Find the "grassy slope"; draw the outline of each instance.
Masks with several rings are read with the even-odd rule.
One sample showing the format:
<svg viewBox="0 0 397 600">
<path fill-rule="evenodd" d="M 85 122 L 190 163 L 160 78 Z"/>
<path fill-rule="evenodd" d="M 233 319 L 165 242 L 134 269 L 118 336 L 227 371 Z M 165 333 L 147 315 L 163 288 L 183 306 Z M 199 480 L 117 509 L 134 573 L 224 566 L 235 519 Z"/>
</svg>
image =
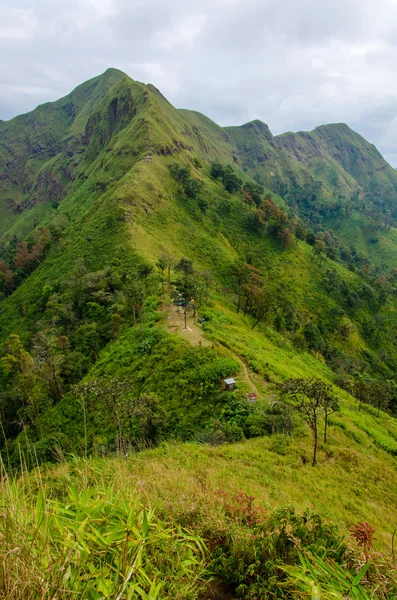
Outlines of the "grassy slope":
<svg viewBox="0 0 397 600">
<path fill-rule="evenodd" d="M 128 93 L 136 99 L 138 109 L 134 117 L 119 131 L 113 132 L 102 151 L 95 138 L 89 142 L 99 150 L 93 160 L 82 159 L 79 168 L 87 179 L 84 184 L 77 180 L 72 191 L 59 207 L 57 213 L 68 217 L 70 222 L 58 247 L 53 248 L 45 262 L 2 304 L 1 331 L 2 340 L 17 329 L 27 338 L 40 312 L 39 301 L 43 285 L 66 275 L 73 268 L 75 256 L 84 257 L 90 269 L 97 270 L 108 262 L 114 248 L 121 250 L 124 245 L 132 252 L 136 250 L 153 262 L 165 249 L 178 258 L 185 255 L 192 257 L 197 267 L 211 269 L 222 286 L 228 286 L 229 269 L 232 262 L 247 251 L 255 257 L 255 263 L 269 272 L 270 276 L 280 277 L 289 293 L 292 302 L 302 313 L 326 316 L 336 302 L 322 288 L 322 279 L 327 268 L 336 268 L 345 279 L 359 282 L 358 278 L 328 259 L 319 266 L 309 246 L 298 242 L 286 252 L 281 252 L 278 243 L 269 237 L 250 234 L 243 227 L 250 209 L 224 191 L 222 186 L 209 178 L 207 168 L 198 169 L 191 161 L 195 155 L 206 161 L 221 157 L 226 163 L 233 155 L 233 148 L 221 128 L 199 114 L 176 110 L 154 89 L 148 89 L 125 78 L 112 88 L 94 112 L 100 123 L 106 122 L 108 108 L 115 97 L 123 97 Z M 211 204 L 208 214 L 202 217 L 192 201 L 176 199 L 177 186 L 168 173 L 167 165 L 176 160 L 190 167 L 192 176 L 203 180 L 205 193 Z M 357 357 L 366 346 L 354 330 L 342 347 Z M 114 215 L 124 218 L 114 229 L 107 230 L 107 217 Z M 229 203 L 229 210 L 215 220 L 216 212 L 223 201 Z M 390 318 L 394 319 L 395 309 L 389 304 L 388 311 Z M 255 125 L 265 135 L 269 136 L 263 126 Z M 103 140 L 103 131 L 99 128 L 97 138 Z"/>
<path fill-rule="evenodd" d="M 120 81 L 124 74 L 114 69 L 109 69 L 106 73 L 82 84 L 68 95 L 55 102 L 43 104 L 30 113 L 16 117 L 9 121 L 0 123 L 0 162 L 8 165 L 0 181 L 0 235 L 22 232 L 41 221 L 44 215 L 50 208 L 50 200 L 59 200 L 66 194 L 74 177 L 83 149 L 84 129 L 88 118 L 96 105 L 111 88 Z M 24 212 L 21 220 L 20 215 L 21 208 Z M 57 198 L 57 189 L 61 196 Z M 45 181 L 48 177 L 52 182 Z"/>
<path fill-rule="evenodd" d="M 369 521 L 377 530 L 377 547 L 389 550 L 396 517 L 397 478 L 394 460 L 375 447 L 373 440 L 358 427 L 350 426 L 348 437 L 340 428 L 331 428 L 332 453 L 320 452 L 321 462 L 317 469 L 302 464 L 301 457 L 310 455 L 310 443 L 308 437 L 295 438 L 289 441 L 281 437 L 263 438 L 221 447 L 208 447 L 187 443 L 180 445 L 167 444 L 153 451 L 146 451 L 124 464 L 118 461 L 96 461 L 98 465 L 118 487 L 134 487 L 143 499 L 147 498 L 159 510 L 178 519 L 185 518 L 185 526 L 199 525 L 203 533 L 213 519 L 222 518 L 219 509 L 219 489 L 235 495 L 241 490 L 254 497 L 267 511 L 291 504 L 301 511 L 308 507 L 317 511 L 341 526 L 346 533 L 349 527 L 357 521 Z M 59 468 L 59 479 L 69 470 L 66 465 Z M 357 443 L 352 436 L 362 437 L 362 442 Z M 384 416 L 384 427 L 388 426 Z"/>
<path fill-rule="evenodd" d="M 248 234 L 242 226 L 249 210 L 238 198 L 230 198 L 221 185 L 209 180 L 207 168 L 197 169 L 190 160 L 195 156 L 207 161 L 218 158 L 231 163 L 235 149 L 221 129 L 201 115 L 174 110 L 156 91 L 123 79 L 96 106 L 94 111 L 104 123 L 111 100 L 130 94 L 137 100 L 139 111 L 119 130 L 114 130 L 103 146 L 103 131 L 99 128 L 97 141 L 91 141 L 97 151 L 93 160 L 82 160 L 79 168 L 89 179 L 75 185 L 58 209 L 59 214 L 68 215 L 70 222 L 58 247 L 54 247 L 44 262 L 2 305 L 0 321 L 2 340 L 11 332 L 18 331 L 28 338 L 40 314 L 40 296 L 43 285 L 66 276 L 71 270 L 77 257 L 84 257 L 93 271 L 122 254 L 137 251 L 153 262 L 164 249 L 178 257 L 186 255 L 193 259 L 197 267 L 210 268 L 216 277 L 218 299 L 212 310 L 214 319 L 206 326 L 206 336 L 215 343 L 215 352 L 232 357 L 237 354 L 254 370 L 265 394 L 273 392 L 264 383 L 264 379 L 277 380 L 289 376 L 320 376 L 332 382 L 333 375 L 323 362 L 310 355 L 300 353 L 284 338 L 269 328 L 261 327 L 251 332 L 248 320 L 234 313 L 221 290 L 228 285 L 228 267 L 240 253 L 249 250 L 259 263 L 284 281 L 296 306 L 303 311 L 326 314 L 335 302 L 321 288 L 321 277 L 332 262 L 316 263 L 311 248 L 301 243 L 283 253 L 271 237 Z M 300 508 L 307 504 L 318 507 L 346 525 L 358 519 L 368 520 L 381 530 L 380 541 L 388 541 L 395 518 L 395 460 L 392 456 L 397 447 L 397 430 L 393 419 L 383 415 L 378 419 L 370 413 L 359 414 L 350 398 L 343 397 L 342 415 L 335 418 L 331 433 L 334 456 L 322 453 L 320 469 L 312 470 L 299 462 L 299 457 L 310 452 L 310 436 L 307 430 L 289 443 L 270 438 L 215 449 L 190 446 L 161 448 L 125 465 L 109 462 L 104 469 L 123 469 L 122 486 L 141 477 L 141 464 L 146 468 L 145 485 L 151 487 L 153 502 L 170 504 L 175 498 L 175 474 L 183 475 L 186 488 L 178 500 L 181 504 L 196 493 L 202 478 L 213 481 L 210 496 L 204 490 L 199 498 L 203 512 L 207 500 L 213 501 L 218 484 L 236 491 L 242 488 L 272 507 L 294 501 Z M 127 327 L 122 337 L 104 350 L 96 367 L 96 373 L 133 374 L 142 359 L 136 352 L 136 332 Z M 209 214 L 201 218 L 193 203 L 177 198 L 177 187 L 166 166 L 175 160 L 190 167 L 193 175 L 203 180 L 205 192 L 211 203 Z M 366 345 L 352 332 L 352 338 L 345 343 L 345 350 L 358 353 Z M 159 375 L 151 372 L 142 379 L 147 390 L 156 389 Z M 230 203 L 230 211 L 214 222 L 215 209 L 226 200 Z M 183 353 L 184 343 L 170 334 L 165 334 L 169 344 Z M 107 217 L 117 214 L 123 218 L 114 229 L 107 227 Z M 345 278 L 351 279 L 355 276 L 336 265 Z M 166 474 L 165 462 L 173 468 Z M 152 477 L 158 470 L 158 484 Z M 107 189 L 97 186 L 103 182 Z"/>
</svg>

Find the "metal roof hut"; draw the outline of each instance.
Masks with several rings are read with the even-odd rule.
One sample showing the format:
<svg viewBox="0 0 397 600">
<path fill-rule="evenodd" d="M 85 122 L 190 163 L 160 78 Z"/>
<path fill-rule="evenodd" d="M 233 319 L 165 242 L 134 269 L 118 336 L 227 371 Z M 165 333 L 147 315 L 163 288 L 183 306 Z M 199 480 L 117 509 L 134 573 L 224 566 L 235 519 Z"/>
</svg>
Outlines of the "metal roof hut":
<svg viewBox="0 0 397 600">
<path fill-rule="evenodd" d="M 256 403 L 257 401 L 257 394 L 255 393 L 251 393 L 247 394 L 247 401 L 250 403 Z"/>
<path fill-rule="evenodd" d="M 224 390 L 227 391 L 233 391 L 236 387 L 236 383 L 234 379 L 232 378 L 226 378 L 228 379 L 224 379 Z"/>
</svg>

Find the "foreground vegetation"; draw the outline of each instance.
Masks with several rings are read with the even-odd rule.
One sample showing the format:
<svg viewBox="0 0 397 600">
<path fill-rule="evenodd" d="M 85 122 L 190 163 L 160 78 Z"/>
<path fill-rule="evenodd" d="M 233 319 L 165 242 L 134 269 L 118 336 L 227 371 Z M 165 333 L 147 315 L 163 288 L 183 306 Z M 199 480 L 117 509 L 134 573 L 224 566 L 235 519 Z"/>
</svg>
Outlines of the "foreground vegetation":
<svg viewBox="0 0 397 600">
<path fill-rule="evenodd" d="M 379 457 L 368 461 L 358 447 L 348 449 L 343 446 L 343 436 L 335 430 L 336 449 L 332 458 L 322 454 L 318 470 L 303 464 L 298 455 L 308 450 L 305 438 L 295 442 L 282 436 L 213 448 L 195 444 L 161 445 L 158 449 L 142 452 L 127 459 L 72 459 L 57 466 L 38 468 L 13 480 L 3 473 L 1 492 L 0 594 L 4 599 L 47 598 L 144 598 L 150 600 L 164 598 L 307 598 L 394 598 L 397 592 L 397 576 L 393 567 L 391 537 L 395 524 L 395 471 L 391 461 L 388 467 Z M 368 518 L 375 529 L 375 536 L 365 523 Z"/>
</svg>

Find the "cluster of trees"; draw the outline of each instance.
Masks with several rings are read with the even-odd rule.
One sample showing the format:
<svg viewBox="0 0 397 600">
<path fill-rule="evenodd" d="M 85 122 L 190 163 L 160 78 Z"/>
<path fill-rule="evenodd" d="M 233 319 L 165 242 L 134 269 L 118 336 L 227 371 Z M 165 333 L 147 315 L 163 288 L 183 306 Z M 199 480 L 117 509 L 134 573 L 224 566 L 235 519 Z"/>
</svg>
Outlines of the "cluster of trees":
<svg viewBox="0 0 397 600">
<path fill-rule="evenodd" d="M 392 275 L 388 276 L 384 275 L 373 278 L 367 277 L 364 281 L 349 281 L 342 277 L 340 273 L 334 269 L 328 269 L 323 280 L 323 285 L 327 293 L 331 294 L 346 311 L 352 313 L 364 307 L 372 314 L 376 314 L 386 305 L 388 298 L 395 295 L 397 292 L 394 279 Z"/>
<path fill-rule="evenodd" d="M 37 329 L 28 346 L 16 335 L 10 336 L 5 345 L 3 354 L 0 358 L 0 410 L 3 417 L 3 432 L 6 440 L 16 440 L 21 430 L 29 430 L 29 440 L 36 444 L 45 438 L 49 427 L 48 416 L 59 403 L 70 403 L 72 396 L 79 399 L 84 419 L 89 421 L 88 446 L 92 448 L 92 431 L 100 431 L 102 426 L 108 431 L 114 429 L 117 436 L 116 448 L 122 453 L 134 443 L 155 443 L 163 433 L 164 415 L 153 393 L 140 393 L 137 385 L 133 393 L 131 380 L 118 382 L 113 377 L 91 379 L 87 382 L 80 383 L 97 361 L 101 351 L 110 341 L 119 337 L 124 323 L 136 328 L 136 338 L 140 341 L 136 349 L 137 355 L 151 353 L 153 342 L 149 333 L 154 330 L 142 326 L 155 323 L 158 317 L 154 310 L 160 293 L 165 294 L 165 280 L 169 283 L 168 290 L 175 298 L 182 298 L 185 315 L 192 309 L 194 314 L 207 298 L 212 281 L 211 273 L 196 270 L 192 261 L 182 257 L 178 262 L 171 254 L 163 253 L 156 263 L 157 270 L 138 256 L 117 260 L 117 264 L 95 272 L 89 271 L 82 260 L 78 261 L 69 277 L 53 286 L 45 285 L 41 292 L 41 318 L 37 323 Z M 218 366 L 214 357 L 209 357 L 216 372 L 210 376 L 208 369 L 200 375 L 199 393 L 203 393 L 207 384 L 211 386 L 211 394 L 217 393 L 218 371 L 224 376 L 230 373 L 230 361 L 220 360 Z M 196 357 L 195 368 L 199 370 L 200 360 Z"/>
<path fill-rule="evenodd" d="M 325 256 L 336 262 L 340 262 L 350 270 L 365 278 L 374 278 L 380 275 L 378 267 L 374 267 L 367 256 L 355 249 L 354 246 L 348 246 L 339 240 L 333 229 L 323 231 L 319 231 L 315 235 L 311 229 L 306 240 L 312 247 L 313 245 L 316 257 L 321 261 Z"/>
<path fill-rule="evenodd" d="M 243 181 L 238 176 L 230 165 L 223 166 L 219 162 L 215 162 L 211 164 L 210 174 L 213 179 L 220 180 L 223 184 L 225 190 L 231 194 L 233 194 L 241 191 L 243 185 Z"/>
<path fill-rule="evenodd" d="M 269 279 L 264 276 L 259 269 L 242 261 L 237 261 L 233 266 L 233 273 L 237 287 L 237 304 L 236 309 L 238 314 L 241 310 L 244 315 L 248 315 L 252 316 L 253 320 L 252 328 L 254 329 L 261 321 L 272 319 L 277 328 L 281 328 L 282 324 L 287 328 L 295 328 L 297 324 L 293 324 L 294 318 L 291 319 L 291 306 L 289 301 L 287 292 L 282 284 Z"/>
<path fill-rule="evenodd" d="M 13 236 L 8 242 L 0 244 L 0 299 L 8 295 L 42 262 L 54 239 L 54 236 L 48 228 L 41 228 L 37 231 L 33 231 L 25 240 L 19 241 L 17 236 Z"/>
<path fill-rule="evenodd" d="M 299 183 L 297 179 L 292 178 L 289 184 L 284 183 L 276 174 L 272 181 L 272 189 L 282 197 L 301 220 L 296 222 L 295 229 L 295 236 L 313 246 L 317 257 L 321 260 L 325 256 L 344 265 L 361 276 L 376 278 L 379 274 L 379 265 L 373 266 L 367 257 L 352 245 L 348 245 L 340 240 L 336 232 L 332 229 L 327 229 L 327 223 L 332 219 L 338 228 L 343 225 L 343 220 L 356 211 L 368 218 L 369 224 L 367 228 L 368 241 L 373 244 L 377 244 L 379 231 L 396 224 L 397 210 L 385 198 L 363 197 L 357 190 L 349 198 L 340 193 L 337 198 L 331 200 L 321 181 L 314 180 L 303 185 Z"/>
<path fill-rule="evenodd" d="M 187 326 L 187 315 L 190 309 L 193 311 L 193 318 L 196 318 L 197 311 L 208 298 L 210 286 L 212 281 L 212 277 L 211 273 L 206 271 L 200 272 L 195 269 L 192 261 L 186 258 L 181 258 L 174 266 L 176 277 L 172 291 L 172 295 L 174 299 L 183 303 L 184 317 L 184 321 L 185 329 Z"/>
<path fill-rule="evenodd" d="M 270 194 L 267 194 L 258 207 L 258 213 L 260 221 L 267 229 L 272 234 L 280 240 L 282 247 L 285 250 L 292 244 L 292 237 L 296 228 L 296 222 L 290 219 L 283 210 L 275 205 Z"/>
<path fill-rule="evenodd" d="M 208 201 L 203 194 L 202 191 L 203 186 L 201 181 L 192 177 L 189 169 L 181 166 L 177 163 L 173 163 L 168 167 L 172 176 L 182 187 L 185 199 L 191 199 L 195 200 L 202 215 L 207 212 L 209 205 Z"/>
<path fill-rule="evenodd" d="M 82 261 L 78 261 L 68 280 L 53 287 L 46 285 L 41 292 L 42 316 L 37 325 L 37 333 L 33 336 L 29 349 L 25 348 L 17 335 L 11 336 L 5 345 L 5 352 L 0 361 L 0 385 L 4 391 L 0 399 L 2 412 L 8 415 L 5 434 L 13 439 L 21 428 L 28 425 L 40 438 L 40 416 L 50 406 L 57 403 L 72 386 L 81 380 L 98 358 L 100 350 L 111 340 L 119 337 L 121 325 L 126 321 L 143 327 L 144 304 L 148 297 L 157 291 L 157 283 L 153 276 L 153 267 L 142 260 L 136 260 L 129 264 L 90 273 Z"/>
<path fill-rule="evenodd" d="M 161 439 L 165 426 L 166 413 L 159 403 L 158 399 L 154 393 L 136 395 L 133 391 L 133 382 L 127 378 L 122 380 L 111 377 L 106 378 L 102 377 L 93 379 L 74 386 L 73 393 L 80 401 L 82 408 L 84 423 L 84 444 L 86 455 L 88 446 L 87 431 L 87 412 L 101 428 L 113 427 L 116 432 L 116 449 L 119 454 L 126 455 L 131 447 L 140 447 L 140 445 L 156 444 Z"/>
<path fill-rule="evenodd" d="M 213 179 L 221 181 L 227 191 L 231 194 L 242 193 L 242 200 L 249 206 L 257 209 L 248 215 L 246 227 L 249 231 L 258 232 L 267 231 L 279 239 L 283 248 L 286 249 L 291 245 L 293 233 L 298 225 L 297 221 L 289 218 L 285 212 L 274 203 L 271 194 L 265 192 L 264 187 L 258 183 L 248 182 L 243 182 L 230 165 L 223 166 L 218 162 L 213 162 L 210 169 L 210 173 Z"/>
<path fill-rule="evenodd" d="M 342 220 L 357 211 L 366 216 L 375 230 L 386 229 L 397 224 L 397 213 L 394 200 L 387 200 L 387 194 L 376 198 L 372 191 L 371 196 L 364 196 L 357 191 L 347 197 L 341 192 L 331 200 L 321 181 L 314 179 L 303 184 L 291 175 L 289 184 L 282 180 L 276 174 L 272 181 L 272 189 L 284 199 L 299 216 L 315 230 L 322 230 L 326 220 L 335 219 L 338 225 L 342 224 Z M 337 173 L 335 173 L 332 183 L 334 190 L 337 186 Z"/>
<path fill-rule="evenodd" d="M 359 280 L 343 278 L 336 269 L 328 269 L 323 283 L 326 293 L 337 299 L 337 304 L 325 313 L 311 316 L 297 313 L 288 290 L 283 282 L 276 279 L 271 273 L 239 260 L 232 266 L 232 274 L 235 282 L 236 298 L 236 310 L 252 317 L 253 329 L 262 321 L 287 334 L 297 348 L 322 354 L 328 364 L 338 375 L 342 382 L 345 377 L 352 376 L 359 370 L 376 373 L 384 379 L 391 379 L 393 368 L 393 354 L 389 355 L 385 352 L 366 352 L 353 357 L 344 353 L 339 344 L 335 345 L 335 339 L 346 340 L 358 329 L 369 345 L 377 349 L 382 346 L 386 331 L 389 339 L 395 339 L 394 329 L 389 327 L 390 318 L 384 313 L 380 312 L 390 296 L 394 294 L 390 280 L 383 277 L 371 282 L 373 286 Z"/>
<path fill-rule="evenodd" d="M 350 380 L 350 390 L 359 402 L 359 410 L 361 410 L 363 404 L 372 405 L 377 411 L 377 415 L 379 416 L 380 410 L 386 410 L 395 413 L 397 397 L 397 391 L 395 382 L 387 380 L 373 378 L 362 376 L 357 376 L 352 380 Z"/>
</svg>

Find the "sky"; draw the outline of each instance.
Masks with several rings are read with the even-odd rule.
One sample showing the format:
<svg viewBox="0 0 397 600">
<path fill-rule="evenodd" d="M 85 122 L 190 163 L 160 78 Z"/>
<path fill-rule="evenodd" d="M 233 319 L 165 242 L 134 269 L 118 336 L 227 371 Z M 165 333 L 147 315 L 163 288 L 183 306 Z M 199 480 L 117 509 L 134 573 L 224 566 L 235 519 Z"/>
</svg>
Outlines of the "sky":
<svg viewBox="0 0 397 600">
<path fill-rule="evenodd" d="M 80 83 L 112 67 L 120 69 L 134 79 L 157 86 L 174 106 L 199 110 L 221 125 L 234 125 L 257 119 L 266 122 L 275 135 L 290 130 L 309 130 L 323 123 L 344 122 L 376 145 L 391 164 L 397 166 L 397 0 L 162 0 L 0 0 L 0 118 L 5 120 L 34 108 L 39 104 L 65 95 Z"/>
</svg>

